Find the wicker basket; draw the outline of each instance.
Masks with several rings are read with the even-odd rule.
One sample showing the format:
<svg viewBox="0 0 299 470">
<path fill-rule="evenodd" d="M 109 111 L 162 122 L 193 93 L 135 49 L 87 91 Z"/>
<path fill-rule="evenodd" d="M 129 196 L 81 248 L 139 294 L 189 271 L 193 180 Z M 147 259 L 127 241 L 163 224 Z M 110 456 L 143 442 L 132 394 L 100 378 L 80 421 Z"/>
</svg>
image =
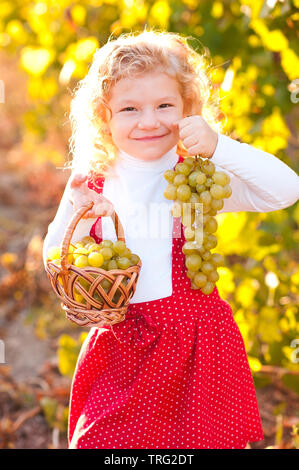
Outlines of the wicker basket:
<svg viewBox="0 0 299 470">
<path fill-rule="evenodd" d="M 109 326 L 124 321 L 130 300 L 134 293 L 142 264 L 140 260 L 137 265 L 124 269 L 115 269 L 107 271 L 103 269 L 90 266 L 80 268 L 68 262 L 67 258 L 70 244 L 73 233 L 79 221 L 84 214 L 93 207 L 94 203 L 92 201 L 88 206 L 84 206 L 76 211 L 67 228 L 61 246 L 61 267 L 55 264 L 53 261 L 47 260 L 46 270 L 54 291 L 61 300 L 61 306 L 66 313 L 66 317 L 80 326 L 89 327 L 98 326 L 96 327 Z M 115 211 L 111 216 L 116 232 L 117 240 L 125 242 L 123 227 Z M 111 284 L 108 292 L 105 291 L 101 284 L 104 279 L 108 280 Z M 75 294 L 80 293 L 87 303 L 80 303 L 75 300 Z M 99 300 L 94 298 L 95 293 L 100 296 Z M 83 279 L 84 286 L 89 285 L 84 288 L 80 283 Z M 121 282 L 125 279 L 125 283 Z"/>
</svg>

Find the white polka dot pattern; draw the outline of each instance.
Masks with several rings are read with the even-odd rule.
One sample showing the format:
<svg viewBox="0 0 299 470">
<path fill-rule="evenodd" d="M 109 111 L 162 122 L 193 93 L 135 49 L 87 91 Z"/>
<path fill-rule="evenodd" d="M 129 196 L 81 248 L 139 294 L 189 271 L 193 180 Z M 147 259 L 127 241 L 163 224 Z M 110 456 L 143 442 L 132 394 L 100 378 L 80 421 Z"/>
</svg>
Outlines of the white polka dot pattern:
<svg viewBox="0 0 299 470">
<path fill-rule="evenodd" d="M 72 383 L 68 432 L 69 448 L 137 449 L 244 448 L 248 442 L 260 441 L 264 438 L 253 381 L 242 336 L 234 319 L 230 305 L 220 297 L 216 286 L 211 294 L 205 295 L 199 290 L 192 290 L 186 274 L 182 247 L 184 241 L 183 230 L 181 238 L 172 237 L 172 274 L 173 292 L 171 296 L 153 301 L 131 304 L 124 322 L 113 326 L 114 333 L 108 328 L 92 328 L 80 351 Z M 181 224 L 180 219 L 173 219 L 173 234 Z"/>
</svg>

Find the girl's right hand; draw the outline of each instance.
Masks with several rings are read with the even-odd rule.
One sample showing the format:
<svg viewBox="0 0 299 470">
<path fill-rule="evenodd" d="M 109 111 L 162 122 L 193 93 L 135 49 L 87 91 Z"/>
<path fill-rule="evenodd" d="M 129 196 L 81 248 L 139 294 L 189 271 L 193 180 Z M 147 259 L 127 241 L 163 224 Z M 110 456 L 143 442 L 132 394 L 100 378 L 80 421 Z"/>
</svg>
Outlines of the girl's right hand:
<svg viewBox="0 0 299 470">
<path fill-rule="evenodd" d="M 95 218 L 101 216 L 112 216 L 114 209 L 112 203 L 101 194 L 96 193 L 96 192 L 88 187 L 88 182 L 87 175 L 79 174 L 75 174 L 71 176 L 70 187 L 70 202 L 74 205 L 74 212 L 84 205 L 88 205 L 91 201 L 94 202 L 93 208 L 86 213 L 83 217 L 84 219 L 89 218 Z"/>
</svg>

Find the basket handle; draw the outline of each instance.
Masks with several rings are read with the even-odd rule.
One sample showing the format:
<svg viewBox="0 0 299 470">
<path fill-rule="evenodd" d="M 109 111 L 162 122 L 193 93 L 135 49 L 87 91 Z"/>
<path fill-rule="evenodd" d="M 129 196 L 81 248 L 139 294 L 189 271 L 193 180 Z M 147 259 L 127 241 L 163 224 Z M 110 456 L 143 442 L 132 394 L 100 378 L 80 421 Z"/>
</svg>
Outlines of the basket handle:
<svg viewBox="0 0 299 470">
<path fill-rule="evenodd" d="M 85 213 L 93 207 L 94 203 L 92 200 L 88 205 L 85 205 L 81 207 L 75 212 L 68 225 L 65 231 L 64 237 L 61 246 L 61 263 L 62 273 L 67 273 L 68 269 L 70 265 L 67 260 L 69 245 L 71 241 L 74 231 L 79 221 Z M 117 239 L 125 242 L 124 232 L 123 227 L 116 212 L 114 210 L 111 215 L 109 215 L 112 219 L 115 228 Z"/>
</svg>

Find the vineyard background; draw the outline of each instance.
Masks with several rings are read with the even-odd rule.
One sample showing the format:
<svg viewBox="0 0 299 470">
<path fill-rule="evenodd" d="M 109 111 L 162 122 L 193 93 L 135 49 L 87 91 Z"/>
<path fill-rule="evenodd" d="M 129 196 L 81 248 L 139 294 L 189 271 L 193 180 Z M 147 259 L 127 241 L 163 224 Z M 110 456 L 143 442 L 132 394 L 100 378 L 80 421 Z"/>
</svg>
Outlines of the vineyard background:
<svg viewBox="0 0 299 470">
<path fill-rule="evenodd" d="M 60 170 L 68 158 L 70 129 L 68 117 L 71 92 L 78 80 L 85 75 L 95 50 L 106 42 L 109 36 L 142 29 L 146 26 L 178 32 L 191 37 L 190 44 L 200 52 L 204 46 L 209 49 L 213 65 L 212 84 L 219 90 L 226 131 L 233 137 L 274 154 L 298 173 L 299 121 L 299 71 L 298 42 L 299 1 L 269 0 L 201 1 L 195 0 L 149 1 L 145 0 L 21 1 L 0 0 L 0 240 L 0 338 L 4 347 L 5 359 L 0 366 L 0 448 L 67 448 L 66 432 L 70 383 L 78 353 L 88 330 L 80 329 L 65 319 L 58 301 L 50 289 L 42 261 L 42 244 L 48 225 L 55 215 L 69 172 Z M 226 255 L 226 266 L 218 270 L 221 276 L 217 285 L 221 296 L 230 303 L 244 340 L 256 388 L 265 436 L 265 441 L 251 444 L 250 448 L 299 448 L 299 354 L 298 292 L 299 280 L 298 256 L 299 224 L 299 203 L 286 209 L 265 214 L 249 213 L 219 214 L 217 218 L 219 225 L 217 251 Z"/>
</svg>

